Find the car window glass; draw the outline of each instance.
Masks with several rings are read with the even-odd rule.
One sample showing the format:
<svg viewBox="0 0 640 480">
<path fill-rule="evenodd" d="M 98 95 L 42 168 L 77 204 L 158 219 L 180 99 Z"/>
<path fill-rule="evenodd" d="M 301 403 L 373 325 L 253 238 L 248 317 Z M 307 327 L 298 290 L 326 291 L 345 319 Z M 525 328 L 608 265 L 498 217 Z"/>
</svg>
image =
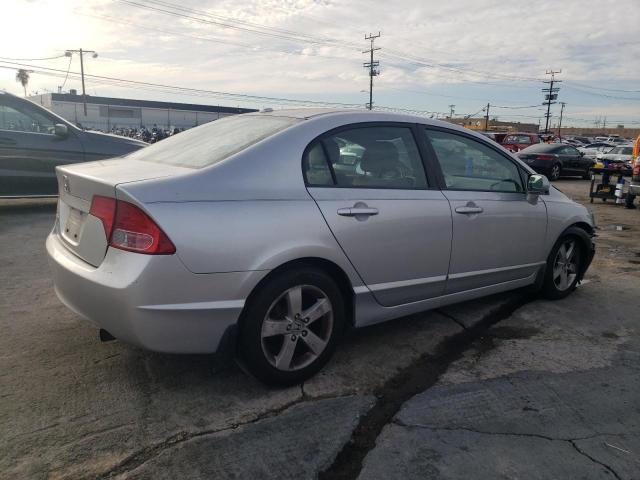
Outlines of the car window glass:
<svg viewBox="0 0 640 480">
<path fill-rule="evenodd" d="M 520 192 L 524 191 L 518 168 L 513 162 L 489 147 L 480 142 L 461 135 L 432 130 L 424 130 L 436 154 L 444 176 L 445 184 L 448 189 L 463 190 L 514 192 Z"/>
<path fill-rule="evenodd" d="M 36 109 L 28 105 L 11 106 L 0 104 L 0 129 L 21 132 L 38 133 L 53 134 L 54 130 L 54 123 L 52 118 L 44 115 Z"/>
<path fill-rule="evenodd" d="M 330 164 L 339 187 L 367 188 L 418 189 L 427 188 L 426 178 L 417 146 L 410 128 L 385 126 L 366 127 L 343 130 L 322 140 Z"/>
<path fill-rule="evenodd" d="M 503 143 L 510 144 L 530 144 L 531 140 L 529 136 L 527 135 L 508 135 L 503 142 Z"/>
<path fill-rule="evenodd" d="M 128 158 L 143 161 L 167 164 L 191 168 L 201 168 L 218 163 L 258 142 L 267 138 L 291 126 L 299 121 L 293 118 L 267 115 L 240 114 L 213 121 L 191 129 L 134 152 Z"/>
<path fill-rule="evenodd" d="M 307 150 L 303 160 L 303 172 L 306 183 L 310 186 L 330 186 L 334 185 L 330 169 L 321 142 L 315 142 L 313 146 Z"/>
</svg>

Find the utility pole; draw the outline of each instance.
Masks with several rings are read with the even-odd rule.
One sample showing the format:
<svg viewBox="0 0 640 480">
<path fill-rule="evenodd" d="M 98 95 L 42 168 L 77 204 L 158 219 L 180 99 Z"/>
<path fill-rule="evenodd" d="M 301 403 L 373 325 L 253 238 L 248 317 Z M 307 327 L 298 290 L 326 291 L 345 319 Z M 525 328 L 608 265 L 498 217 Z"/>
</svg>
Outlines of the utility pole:
<svg viewBox="0 0 640 480">
<path fill-rule="evenodd" d="M 566 104 L 566 102 L 560 102 L 561 106 L 561 110 L 560 115 L 558 130 L 558 136 L 561 140 L 561 130 L 563 115 L 563 111 Z"/>
<path fill-rule="evenodd" d="M 489 115 L 490 103 L 487 103 L 486 109 L 485 120 L 485 131 L 489 131 Z"/>
<path fill-rule="evenodd" d="M 85 87 L 85 82 L 83 62 L 83 55 L 88 53 L 92 54 L 92 58 L 97 58 L 98 56 L 97 52 L 90 50 L 84 50 L 81 48 L 77 50 L 65 50 L 65 57 L 71 57 L 74 53 L 78 53 L 80 57 L 81 74 L 82 90 L 84 110 L 84 115 L 86 118 L 87 114 L 86 94 Z"/>
<path fill-rule="evenodd" d="M 606 116 L 604 116 L 603 121 L 603 133 L 606 133 Z"/>
<path fill-rule="evenodd" d="M 370 34 L 365 36 L 365 40 L 370 40 L 370 49 L 362 52 L 363 53 L 370 53 L 370 61 L 363 64 L 364 67 L 369 69 L 370 84 L 369 87 L 369 102 L 366 107 L 370 110 L 372 110 L 373 104 L 372 92 L 373 90 L 373 77 L 379 75 L 379 70 L 376 68 L 379 67 L 379 61 L 374 61 L 374 51 L 381 49 L 379 47 L 374 49 L 374 43 L 375 39 L 381 37 L 381 31 L 376 35 Z"/>
<path fill-rule="evenodd" d="M 554 83 L 558 83 L 562 81 L 558 80 L 555 80 L 555 74 L 558 74 L 562 72 L 562 70 L 555 71 L 551 70 L 547 70 L 546 74 L 551 76 L 551 80 L 542 82 L 549 85 L 549 88 L 543 88 L 542 91 L 545 92 L 545 102 L 543 102 L 543 105 L 547 105 L 547 111 L 545 115 L 546 119 L 545 130 L 545 134 L 549 133 L 550 105 L 557 103 L 554 101 L 557 100 L 558 95 L 559 87 L 554 87 Z"/>
<path fill-rule="evenodd" d="M 450 114 L 449 118 L 452 119 L 454 114 L 455 109 L 455 105 L 451 104 L 452 105 L 449 105 L 450 110 Z"/>
</svg>

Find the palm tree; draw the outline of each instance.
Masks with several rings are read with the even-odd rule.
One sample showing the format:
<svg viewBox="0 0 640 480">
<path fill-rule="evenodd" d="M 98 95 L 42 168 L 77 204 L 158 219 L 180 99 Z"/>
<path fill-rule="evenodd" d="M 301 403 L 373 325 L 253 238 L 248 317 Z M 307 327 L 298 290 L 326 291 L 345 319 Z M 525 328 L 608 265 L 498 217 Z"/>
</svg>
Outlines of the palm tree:
<svg viewBox="0 0 640 480">
<path fill-rule="evenodd" d="M 18 83 L 19 81 L 23 87 L 25 98 L 27 95 L 26 88 L 28 84 L 30 77 L 30 71 L 23 69 L 19 69 L 16 75 L 15 79 Z"/>
</svg>

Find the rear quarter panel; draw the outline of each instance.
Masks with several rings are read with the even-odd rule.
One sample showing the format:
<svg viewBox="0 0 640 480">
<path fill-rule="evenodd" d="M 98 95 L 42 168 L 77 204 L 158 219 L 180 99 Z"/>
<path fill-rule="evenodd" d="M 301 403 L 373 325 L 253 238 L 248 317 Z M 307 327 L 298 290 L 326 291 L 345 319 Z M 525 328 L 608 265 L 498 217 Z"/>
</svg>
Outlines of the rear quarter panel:
<svg viewBox="0 0 640 480">
<path fill-rule="evenodd" d="M 289 261 L 310 257 L 320 258 L 331 261 L 343 269 L 354 286 L 361 286 L 362 282 L 335 240 L 314 201 L 309 198 L 305 200 L 262 200 L 158 203 L 146 204 L 145 208 L 164 230 L 175 245 L 177 254 L 188 269 L 195 273 L 211 273 L 266 270 L 271 270 Z"/>
</svg>

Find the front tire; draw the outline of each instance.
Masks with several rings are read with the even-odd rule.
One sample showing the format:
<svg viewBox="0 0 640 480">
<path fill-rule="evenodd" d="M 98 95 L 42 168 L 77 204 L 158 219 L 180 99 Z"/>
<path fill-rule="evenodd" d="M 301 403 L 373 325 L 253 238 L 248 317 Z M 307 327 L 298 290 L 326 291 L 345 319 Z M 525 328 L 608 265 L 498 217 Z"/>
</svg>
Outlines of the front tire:
<svg viewBox="0 0 640 480">
<path fill-rule="evenodd" d="M 300 267 L 279 273 L 271 278 L 250 298 L 240 324 L 239 353 L 249 371 L 260 380 L 268 384 L 285 386 L 299 383 L 311 377 L 323 367 L 332 355 L 345 321 L 344 301 L 340 290 L 330 276 L 323 271 L 312 267 Z"/>
<path fill-rule="evenodd" d="M 558 240 L 554 246 L 548 258 L 542 290 L 543 295 L 547 298 L 553 300 L 561 299 L 566 297 L 576 288 L 577 284 L 581 277 L 586 259 L 586 253 L 581 240 L 577 235 L 571 235 L 570 230 Z"/>
</svg>

